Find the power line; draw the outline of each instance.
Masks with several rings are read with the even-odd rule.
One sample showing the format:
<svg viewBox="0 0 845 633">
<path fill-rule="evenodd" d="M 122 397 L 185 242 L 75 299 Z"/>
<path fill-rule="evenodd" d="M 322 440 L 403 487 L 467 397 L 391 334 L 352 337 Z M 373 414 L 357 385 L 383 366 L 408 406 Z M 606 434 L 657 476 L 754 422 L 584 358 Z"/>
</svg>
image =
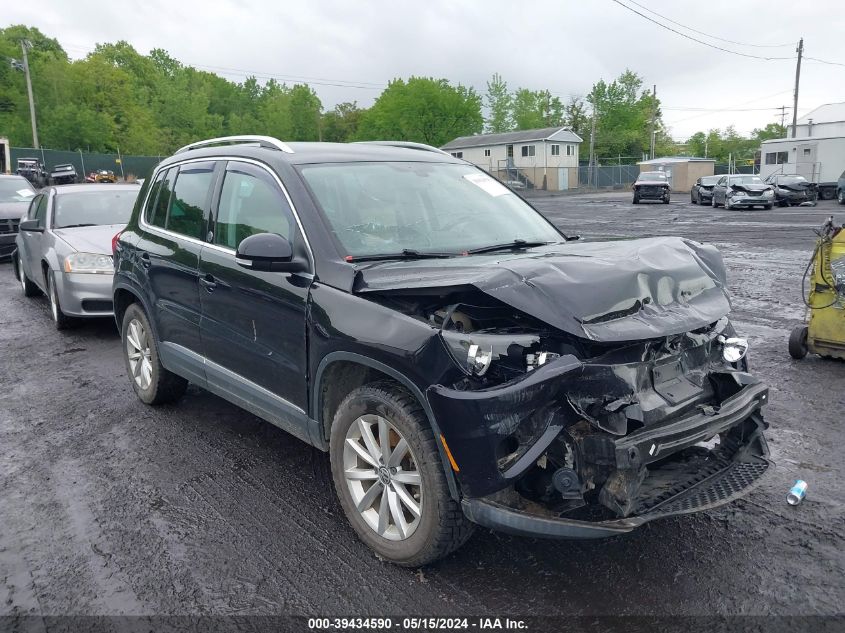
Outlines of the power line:
<svg viewBox="0 0 845 633">
<path fill-rule="evenodd" d="M 665 107 L 661 106 L 661 110 L 687 112 L 705 112 L 703 113 L 713 112 L 717 113 L 722 112 L 748 112 L 757 111 L 780 110 L 782 106 L 755 108 L 734 108 L 730 107 L 726 108 L 711 108 L 689 107 Z"/>
<path fill-rule="evenodd" d="M 735 55 L 750 58 L 769 61 L 776 60 L 792 60 L 792 57 L 779 57 L 755 55 L 732 50 L 692 37 L 656 20 L 625 4 L 619 0 L 611 0 L 620 6 L 661 27 L 685 38 L 711 48 Z"/>
<path fill-rule="evenodd" d="M 803 56 L 805 60 L 811 60 L 820 63 L 829 65 L 833 65 L 845 67 L 845 63 L 835 62 L 824 60 L 817 58 L 807 56 Z"/>
<path fill-rule="evenodd" d="M 627 0 L 632 4 L 637 6 L 671 23 L 693 32 L 712 39 L 738 45 L 757 48 L 775 48 L 792 47 L 795 43 L 777 44 L 768 45 L 745 43 L 727 39 L 701 32 L 700 30 L 689 27 L 663 15 L 633 0 Z"/>
</svg>

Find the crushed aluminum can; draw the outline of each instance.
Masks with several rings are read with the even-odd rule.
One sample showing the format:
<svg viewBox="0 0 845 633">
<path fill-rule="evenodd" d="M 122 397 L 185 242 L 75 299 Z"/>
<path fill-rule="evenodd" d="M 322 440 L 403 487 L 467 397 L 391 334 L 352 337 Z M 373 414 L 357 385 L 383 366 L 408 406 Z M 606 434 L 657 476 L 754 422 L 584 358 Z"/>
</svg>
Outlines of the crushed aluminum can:
<svg viewBox="0 0 845 633">
<path fill-rule="evenodd" d="M 796 480 L 795 483 L 787 494 L 787 503 L 794 506 L 800 504 L 805 497 L 808 485 L 804 480 Z"/>
</svg>

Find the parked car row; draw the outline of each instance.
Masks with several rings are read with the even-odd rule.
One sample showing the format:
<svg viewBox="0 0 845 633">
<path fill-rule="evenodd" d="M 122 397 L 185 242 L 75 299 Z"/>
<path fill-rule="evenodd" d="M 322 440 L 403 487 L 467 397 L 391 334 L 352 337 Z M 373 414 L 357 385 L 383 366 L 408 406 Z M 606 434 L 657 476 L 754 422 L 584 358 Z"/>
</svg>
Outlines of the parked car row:
<svg viewBox="0 0 845 633">
<path fill-rule="evenodd" d="M 596 538 L 628 532 L 648 521 L 720 505 L 742 496 L 761 479 L 769 464 L 761 411 L 768 389 L 747 371 L 747 343 L 733 332 L 722 259 L 715 247 L 671 237 L 594 243 L 566 236 L 521 198 L 481 170 L 431 147 L 399 143 L 287 144 L 269 137 L 240 137 L 195 143 L 163 161 L 143 186 L 68 186 L 48 188 L 34 196 L 18 236 L 14 270 L 24 295 L 47 293 L 56 327 L 65 327 L 73 317 L 114 313 L 129 381 L 140 400 L 152 406 L 180 399 L 190 381 L 328 452 L 336 494 L 353 529 L 382 559 L 415 567 L 446 555 L 467 540 L 475 524 L 523 535 L 562 538 Z M 647 177 L 638 195 L 666 198 L 668 182 Z"/>
<path fill-rule="evenodd" d="M 735 175 L 707 176 L 699 178 L 690 190 L 690 200 L 692 204 L 709 204 L 713 206 L 723 206 L 727 209 L 760 206 L 770 210 L 774 204 L 784 207 L 789 206 L 806 206 L 815 205 L 819 197 L 817 184 L 809 181 L 803 176 L 795 174 L 772 174 L 763 181 L 759 176 L 736 174 Z M 836 189 L 836 197 L 839 203 L 845 205 L 845 171 L 839 178 Z"/>
</svg>

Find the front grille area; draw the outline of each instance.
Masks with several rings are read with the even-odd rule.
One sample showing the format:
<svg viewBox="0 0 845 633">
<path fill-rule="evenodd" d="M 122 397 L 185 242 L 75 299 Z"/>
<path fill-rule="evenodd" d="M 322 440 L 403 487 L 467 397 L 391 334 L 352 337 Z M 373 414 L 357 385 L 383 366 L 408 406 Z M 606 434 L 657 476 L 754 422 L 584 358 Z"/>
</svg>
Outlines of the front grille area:
<svg viewBox="0 0 845 633">
<path fill-rule="evenodd" d="M 661 188 L 653 186 L 641 186 L 641 193 L 645 194 L 654 195 L 660 193 Z"/>
<path fill-rule="evenodd" d="M 0 234 L 13 234 L 18 232 L 19 219 L 0 219 Z"/>
</svg>

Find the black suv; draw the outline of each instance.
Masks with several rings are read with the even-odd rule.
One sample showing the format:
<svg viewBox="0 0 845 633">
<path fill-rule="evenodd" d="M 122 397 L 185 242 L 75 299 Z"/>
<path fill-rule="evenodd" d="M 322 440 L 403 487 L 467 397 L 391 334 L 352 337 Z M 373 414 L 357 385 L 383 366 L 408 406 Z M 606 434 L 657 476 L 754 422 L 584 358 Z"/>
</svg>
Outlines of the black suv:
<svg viewBox="0 0 845 633">
<path fill-rule="evenodd" d="M 421 565 L 460 547 L 475 523 L 526 536 L 591 538 L 623 534 L 652 519 L 710 508 L 737 498 L 755 484 L 769 465 L 761 411 L 768 389 L 747 372 L 746 344 L 731 328 L 723 262 L 716 248 L 675 237 L 593 243 L 564 235 L 521 198 L 482 171 L 433 147 L 404 143 L 286 143 L 267 137 L 235 137 L 194 143 L 162 162 L 143 186 L 130 223 L 114 240 L 114 305 L 131 383 L 142 401 L 154 405 L 179 399 L 189 380 L 328 452 L 334 483 L 343 509 L 359 537 L 382 557 L 402 565 Z"/>
</svg>

